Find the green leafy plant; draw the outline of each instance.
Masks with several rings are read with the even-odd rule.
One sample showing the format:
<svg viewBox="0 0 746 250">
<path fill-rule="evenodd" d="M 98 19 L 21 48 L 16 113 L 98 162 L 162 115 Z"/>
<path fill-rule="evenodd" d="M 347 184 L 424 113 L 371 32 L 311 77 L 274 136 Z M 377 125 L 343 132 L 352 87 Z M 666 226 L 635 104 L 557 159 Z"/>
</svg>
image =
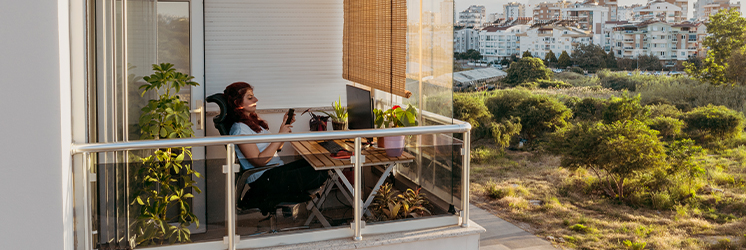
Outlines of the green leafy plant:
<svg viewBox="0 0 746 250">
<path fill-rule="evenodd" d="M 332 118 L 333 123 L 334 122 L 341 122 L 339 123 L 347 122 L 348 117 L 347 108 L 341 105 L 341 96 L 338 101 L 331 104 L 334 109 L 334 113 L 328 113 L 324 111 L 321 112 Z"/>
<path fill-rule="evenodd" d="M 403 109 L 398 105 L 393 106 L 391 109 L 386 110 L 374 109 L 375 123 L 378 128 L 384 128 L 388 127 L 391 128 L 400 127 L 417 126 L 418 124 L 416 117 L 417 111 L 411 104 L 408 104 L 407 109 Z"/>
<path fill-rule="evenodd" d="M 627 249 L 636 250 L 641 250 L 645 249 L 647 243 L 645 242 L 633 242 L 629 240 L 624 240 L 623 243 Z"/>
<path fill-rule="evenodd" d="M 141 165 L 135 178 L 135 189 L 132 193 L 131 206 L 138 211 L 136 219 L 131 225 L 133 236 L 129 239 L 131 247 L 190 241 L 190 232 L 188 228 L 193 222 L 199 227 L 199 221 L 192 212 L 188 201 L 194 196 L 188 191 L 201 192 L 192 176 L 200 178 L 201 174 L 191 169 L 189 162 L 192 157 L 191 152 L 185 147 L 157 149 L 148 156 L 144 157 L 132 155 L 133 160 Z M 141 109 L 142 113 L 139 122 L 141 139 L 185 138 L 193 136 L 192 124 L 189 120 L 189 106 L 187 102 L 180 100 L 176 94 L 182 88 L 189 86 L 198 86 L 196 82 L 191 81 L 193 77 L 176 71 L 171 63 L 163 63 L 159 65 L 153 64 L 153 75 L 142 77 L 148 83 L 140 87 L 143 91 L 143 95 L 148 91 L 154 91 L 159 94 L 158 99 L 150 100 L 146 106 Z M 179 212 L 168 212 L 175 207 Z"/>
<path fill-rule="evenodd" d="M 421 188 L 415 189 L 417 190 L 407 189 L 404 193 L 400 193 L 389 183 L 385 183 L 377 192 L 371 205 L 371 211 L 376 218 L 382 221 L 408 218 L 410 217 L 415 218 L 432 214 L 426 207 L 429 203 L 425 197 L 425 195 L 420 192 Z"/>
</svg>

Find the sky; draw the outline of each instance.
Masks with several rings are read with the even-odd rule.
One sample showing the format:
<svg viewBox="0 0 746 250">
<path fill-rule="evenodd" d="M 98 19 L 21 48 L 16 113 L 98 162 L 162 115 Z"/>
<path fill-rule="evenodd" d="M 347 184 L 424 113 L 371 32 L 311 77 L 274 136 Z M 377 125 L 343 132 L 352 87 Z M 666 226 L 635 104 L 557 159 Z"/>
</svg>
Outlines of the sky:
<svg viewBox="0 0 746 250">
<path fill-rule="evenodd" d="M 529 16 L 534 7 L 539 3 L 547 1 L 548 2 L 557 2 L 557 0 L 454 0 L 455 7 L 456 9 L 456 13 L 460 12 L 466 9 L 471 5 L 485 5 L 487 14 L 496 13 L 502 13 L 502 6 L 507 3 L 515 1 L 526 5 L 526 12 Z M 635 4 L 643 4 L 647 3 L 647 0 L 617 0 L 619 6 L 627 6 Z M 690 19 L 693 15 L 693 5 L 696 0 L 689 0 L 688 15 Z M 575 0 L 570 0 L 571 2 L 575 2 Z M 532 5 L 529 7 L 528 5 Z"/>
</svg>

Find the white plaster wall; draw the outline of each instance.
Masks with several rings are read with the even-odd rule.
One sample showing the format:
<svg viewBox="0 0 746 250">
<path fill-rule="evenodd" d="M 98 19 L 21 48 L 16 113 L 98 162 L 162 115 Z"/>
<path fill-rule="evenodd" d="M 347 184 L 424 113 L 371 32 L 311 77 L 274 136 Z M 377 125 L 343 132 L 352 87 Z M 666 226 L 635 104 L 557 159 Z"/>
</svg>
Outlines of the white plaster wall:
<svg viewBox="0 0 746 250">
<path fill-rule="evenodd" d="M 72 249 L 71 231 L 70 160 L 69 150 L 71 141 L 69 40 L 68 19 L 68 0 L 38 0 L 34 1 L 4 1 L 0 13 L 0 66 L 0 98 L 2 123 L 0 121 L 0 164 L 0 186 L 1 194 L 0 217 L 5 229 L 0 231 L 0 241 L 3 249 Z"/>
</svg>

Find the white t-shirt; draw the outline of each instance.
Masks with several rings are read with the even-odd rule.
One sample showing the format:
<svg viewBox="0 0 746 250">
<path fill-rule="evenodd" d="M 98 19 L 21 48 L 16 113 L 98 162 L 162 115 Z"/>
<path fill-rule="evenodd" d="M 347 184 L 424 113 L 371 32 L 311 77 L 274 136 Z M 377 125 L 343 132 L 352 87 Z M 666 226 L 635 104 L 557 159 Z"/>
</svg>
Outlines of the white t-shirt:
<svg viewBox="0 0 746 250">
<path fill-rule="evenodd" d="M 237 122 L 232 125 L 229 134 L 232 135 L 245 135 L 258 134 L 252 130 L 249 126 L 241 122 Z M 246 170 L 250 169 L 255 168 L 246 158 L 241 151 L 237 143 L 235 147 L 236 154 L 241 166 L 242 170 Z M 283 165 L 284 163 L 278 156 L 277 152 L 275 152 L 273 157 L 267 164 L 267 166 L 274 166 Z M 246 183 L 252 183 L 262 175 L 265 170 L 253 174 L 249 176 Z M 263 151 L 268 147 L 270 143 L 255 143 L 261 153 Z M 262 128 L 261 134 L 271 133 L 267 130 Z"/>
</svg>

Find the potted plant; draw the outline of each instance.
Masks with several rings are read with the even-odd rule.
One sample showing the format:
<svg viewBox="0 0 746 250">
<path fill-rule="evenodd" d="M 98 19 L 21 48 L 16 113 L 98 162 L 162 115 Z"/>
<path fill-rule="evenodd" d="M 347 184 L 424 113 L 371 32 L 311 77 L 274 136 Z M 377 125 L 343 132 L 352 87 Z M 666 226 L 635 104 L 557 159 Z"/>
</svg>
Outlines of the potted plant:
<svg viewBox="0 0 746 250">
<path fill-rule="evenodd" d="M 375 220 L 384 221 L 408 218 L 419 218 L 419 217 L 431 215 L 431 212 L 425 207 L 429 205 L 424 193 L 421 193 L 421 188 L 417 188 L 416 190 L 408 189 L 403 193 L 393 189 L 393 185 L 387 183 L 382 185 L 376 194 L 370 208 L 372 214 Z"/>
<path fill-rule="evenodd" d="M 331 104 L 334 109 L 334 113 L 328 113 L 324 111 L 322 111 L 323 113 L 332 118 L 333 129 L 336 130 L 345 130 L 347 126 L 348 115 L 346 107 L 341 106 L 341 96 L 338 101 Z"/>
<path fill-rule="evenodd" d="M 190 199 L 194 197 L 190 190 L 200 193 L 193 176 L 198 178 L 202 175 L 190 168 L 191 152 L 185 147 L 156 149 L 143 158 L 131 153 L 132 158 L 140 165 L 136 175 L 130 205 L 137 211 L 136 220 L 131 224 L 132 236 L 129 240 L 131 248 L 147 245 L 190 241 L 190 232 L 188 228 L 193 222 L 199 227 L 199 221 L 190 208 Z M 148 83 L 141 86 L 143 96 L 147 91 L 155 91 L 159 98 L 149 101 L 147 105 L 141 109 L 141 114 L 138 125 L 141 139 L 187 138 L 193 136 L 192 124 L 189 120 L 189 105 L 176 95 L 181 88 L 199 85 L 191 80 L 195 77 L 175 71 L 171 63 L 153 64 L 154 74 L 142 78 Z M 174 209 L 179 211 L 168 212 Z"/>
<path fill-rule="evenodd" d="M 400 127 L 417 126 L 418 124 L 416 117 L 417 111 L 412 105 L 408 105 L 407 109 L 403 109 L 398 104 L 390 109 L 386 110 L 374 109 L 375 119 L 375 123 L 378 128 L 393 128 Z M 384 148 L 386 148 L 387 155 L 391 157 L 400 157 L 404 148 L 404 136 L 399 136 L 383 137 L 383 141 L 379 138 L 378 144 Z"/>
</svg>

